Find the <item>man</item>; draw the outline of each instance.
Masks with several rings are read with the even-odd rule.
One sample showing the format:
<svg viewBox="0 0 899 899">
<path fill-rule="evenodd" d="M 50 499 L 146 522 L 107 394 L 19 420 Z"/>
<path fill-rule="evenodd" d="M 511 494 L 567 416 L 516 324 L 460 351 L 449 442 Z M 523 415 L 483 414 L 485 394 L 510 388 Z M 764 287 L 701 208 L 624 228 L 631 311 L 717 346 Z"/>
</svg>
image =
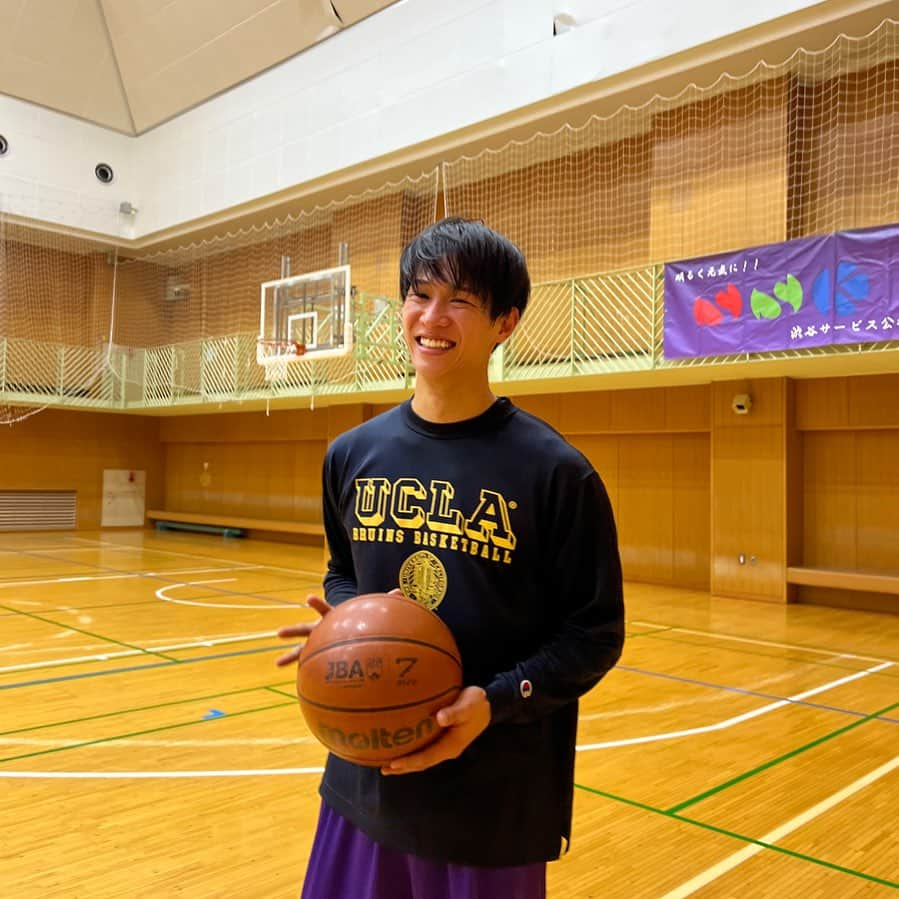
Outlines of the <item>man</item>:
<svg viewBox="0 0 899 899">
<path fill-rule="evenodd" d="M 303 894 L 306 899 L 538 899 L 545 896 L 545 866 L 566 848 L 570 833 L 578 697 L 593 687 L 620 657 L 624 634 L 621 572 L 614 520 L 605 489 L 589 462 L 548 425 L 492 394 L 488 379 L 489 355 L 513 334 L 529 298 L 530 280 L 522 253 L 513 243 L 480 223 L 447 218 L 426 229 L 406 247 L 400 260 L 403 332 L 417 379 L 413 399 L 340 436 L 328 449 L 323 472 L 324 521 L 331 557 L 324 583 L 327 602 L 312 596 L 308 603 L 321 614 L 352 596 L 395 589 L 435 610 L 453 632 L 461 652 L 466 685 L 456 702 L 436 714 L 443 733 L 433 744 L 377 770 L 329 756 L 321 787 L 322 809 Z M 278 632 L 285 639 L 306 636 L 313 625 L 297 625 Z M 278 659 L 283 666 L 299 659 L 300 647 Z"/>
</svg>

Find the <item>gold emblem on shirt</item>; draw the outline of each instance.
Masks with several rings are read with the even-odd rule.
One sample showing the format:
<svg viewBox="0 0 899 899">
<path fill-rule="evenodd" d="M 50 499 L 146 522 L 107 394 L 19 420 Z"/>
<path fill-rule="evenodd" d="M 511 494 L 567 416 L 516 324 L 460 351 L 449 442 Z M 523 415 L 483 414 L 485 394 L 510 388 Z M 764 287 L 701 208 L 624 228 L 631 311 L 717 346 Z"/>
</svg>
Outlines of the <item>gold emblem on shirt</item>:
<svg viewBox="0 0 899 899">
<path fill-rule="evenodd" d="M 445 596 L 447 584 L 446 570 L 438 557 L 427 551 L 419 551 L 408 557 L 402 564 L 399 574 L 399 585 L 403 594 L 415 600 L 430 610 L 436 609 Z"/>
</svg>

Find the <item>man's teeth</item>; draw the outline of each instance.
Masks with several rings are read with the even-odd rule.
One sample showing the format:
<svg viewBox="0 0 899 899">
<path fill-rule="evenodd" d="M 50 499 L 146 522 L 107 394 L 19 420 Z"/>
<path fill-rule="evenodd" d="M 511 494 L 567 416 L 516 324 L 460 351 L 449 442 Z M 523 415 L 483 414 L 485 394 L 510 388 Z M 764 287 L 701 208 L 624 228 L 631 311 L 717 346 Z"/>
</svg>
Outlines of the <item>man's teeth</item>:
<svg viewBox="0 0 899 899">
<path fill-rule="evenodd" d="M 450 341 L 424 337 L 420 337 L 420 343 L 427 348 L 448 349 L 453 345 Z"/>
</svg>

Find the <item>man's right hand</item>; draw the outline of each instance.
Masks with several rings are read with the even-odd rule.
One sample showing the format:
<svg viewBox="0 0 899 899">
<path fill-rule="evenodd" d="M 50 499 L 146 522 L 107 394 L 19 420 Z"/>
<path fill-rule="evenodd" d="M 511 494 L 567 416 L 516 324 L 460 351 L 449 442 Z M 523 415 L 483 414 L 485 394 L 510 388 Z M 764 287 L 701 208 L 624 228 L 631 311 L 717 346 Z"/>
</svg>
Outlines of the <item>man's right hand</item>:
<svg viewBox="0 0 899 899">
<path fill-rule="evenodd" d="M 308 637 L 310 633 L 320 622 L 314 621 L 284 627 L 278 630 L 277 636 L 283 639 L 289 640 Z M 306 601 L 307 606 L 315 610 L 322 618 L 333 608 L 323 599 L 316 595 L 309 595 Z M 302 644 L 276 659 L 276 665 L 280 667 L 292 664 L 298 661 L 302 650 Z"/>
</svg>

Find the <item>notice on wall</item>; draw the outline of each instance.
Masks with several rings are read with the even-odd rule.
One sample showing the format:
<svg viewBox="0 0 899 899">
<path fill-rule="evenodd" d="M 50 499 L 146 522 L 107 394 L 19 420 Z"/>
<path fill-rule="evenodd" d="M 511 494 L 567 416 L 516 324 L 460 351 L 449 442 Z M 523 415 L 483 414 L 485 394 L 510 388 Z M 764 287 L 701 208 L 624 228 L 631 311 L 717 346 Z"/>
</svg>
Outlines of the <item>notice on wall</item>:
<svg viewBox="0 0 899 899">
<path fill-rule="evenodd" d="M 146 475 L 145 471 L 131 470 L 105 469 L 103 473 L 103 492 L 101 520 L 101 527 L 143 527 L 145 516 L 145 497 Z"/>
</svg>

